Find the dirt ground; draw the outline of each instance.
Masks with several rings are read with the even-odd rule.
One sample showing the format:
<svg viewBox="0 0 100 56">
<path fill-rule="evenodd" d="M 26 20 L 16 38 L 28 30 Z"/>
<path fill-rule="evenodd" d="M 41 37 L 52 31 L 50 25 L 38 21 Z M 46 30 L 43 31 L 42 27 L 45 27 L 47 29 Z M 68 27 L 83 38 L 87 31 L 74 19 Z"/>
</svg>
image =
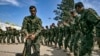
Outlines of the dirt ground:
<svg viewBox="0 0 100 56">
<path fill-rule="evenodd" d="M 6 44 L 0 44 L 0 56 L 16 56 L 16 54 L 21 53 L 22 53 L 22 52 L 24 45 L 25 44 L 8 44 L 10 45 Z M 41 45 L 40 51 L 40 55 L 43 56 L 67 56 L 66 52 L 63 51 L 63 49 L 61 50 L 56 49 L 58 48 L 48 47 L 50 46 L 45 46 Z M 100 56 L 100 53 L 97 52 L 98 48 L 99 47 L 95 46 L 93 52 L 93 54 L 91 55 L 96 56 Z"/>
</svg>

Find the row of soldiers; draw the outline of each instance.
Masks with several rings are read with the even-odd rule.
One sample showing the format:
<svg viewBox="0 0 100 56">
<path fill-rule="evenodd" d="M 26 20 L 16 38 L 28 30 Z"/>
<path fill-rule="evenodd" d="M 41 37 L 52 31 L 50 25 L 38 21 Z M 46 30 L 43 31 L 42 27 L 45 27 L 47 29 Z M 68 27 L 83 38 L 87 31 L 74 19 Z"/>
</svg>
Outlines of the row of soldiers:
<svg viewBox="0 0 100 56">
<path fill-rule="evenodd" d="M 76 50 L 77 47 L 78 49 L 77 44 L 79 44 L 78 39 L 79 41 L 80 36 L 82 36 L 81 32 L 80 34 L 80 28 L 79 30 L 78 26 L 79 28 L 78 23 L 79 22 L 75 23 L 74 20 L 65 20 L 67 21 L 62 21 L 64 22 L 60 21 L 58 23 L 56 27 L 54 23 L 50 26 L 50 29 L 47 25 L 45 30 L 43 26 L 43 29 L 41 33 L 40 32 L 41 38 L 41 43 L 49 46 L 53 46 L 53 44 L 55 48 L 59 47 L 57 48 L 62 49 L 64 46 L 64 50 L 65 52 L 68 51 L 68 47 L 72 53 L 74 51 L 75 56 L 76 55 L 75 51 L 76 53 L 75 49 Z M 78 18 L 75 18 L 75 20 L 76 22 Z"/>
<path fill-rule="evenodd" d="M 98 35 L 96 35 L 100 41 L 100 28 L 99 29 L 100 25 L 100 20 L 98 19 L 97 18 L 99 18 L 95 11 L 93 9 L 89 8 L 90 9 L 82 9 L 87 11 L 84 11 L 80 12 L 83 14 L 80 16 L 77 15 L 76 12 L 72 11 L 70 13 L 72 17 L 71 19 L 67 19 L 63 21 L 58 21 L 58 23 L 56 27 L 54 23 L 51 25 L 50 24 L 50 29 L 47 25 L 45 30 L 43 26 L 41 33 L 39 34 L 43 37 L 40 39 L 44 40 L 44 42 L 44 43 L 43 42 L 43 41 L 41 41 L 43 44 L 45 43 L 45 45 L 51 45 L 51 47 L 54 43 L 54 46 L 59 48 L 60 50 L 63 46 L 64 47 L 64 51 L 68 51 L 69 48 L 71 54 L 72 52 L 74 55 L 75 56 L 91 56 L 93 44 L 94 42 L 95 33 Z M 81 7 L 83 8 L 83 4 L 80 2 L 76 4 L 76 7 L 80 6 L 78 7 L 82 8 Z M 98 43 L 100 49 L 100 42 L 99 40 Z M 97 17 L 96 19 L 95 16 Z M 98 23 L 99 21 L 99 25 Z M 90 16 L 92 17 L 89 17 Z M 94 27 L 95 26 L 97 27 Z"/>
<path fill-rule="evenodd" d="M 2 31 L 4 30 L 0 29 L 0 43 L 9 43 L 7 44 L 12 43 L 24 43 L 24 39 L 25 33 L 23 31 L 15 29 L 15 28 L 10 27 L 6 27 L 6 31 Z"/>
</svg>

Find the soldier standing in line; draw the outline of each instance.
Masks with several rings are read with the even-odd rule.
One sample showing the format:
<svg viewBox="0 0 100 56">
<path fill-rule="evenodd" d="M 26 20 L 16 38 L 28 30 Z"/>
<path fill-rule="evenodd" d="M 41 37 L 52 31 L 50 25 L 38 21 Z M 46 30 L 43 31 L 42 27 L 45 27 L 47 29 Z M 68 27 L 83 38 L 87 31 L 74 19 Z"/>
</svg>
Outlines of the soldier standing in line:
<svg viewBox="0 0 100 56">
<path fill-rule="evenodd" d="M 45 45 L 49 45 L 49 30 L 48 26 L 46 26 L 45 33 L 45 41 L 44 39 Z"/>
<path fill-rule="evenodd" d="M 11 42 L 11 43 L 15 43 L 15 39 L 14 32 L 14 28 L 12 26 L 10 30 L 11 36 L 10 34 Z"/>
<path fill-rule="evenodd" d="M 24 43 L 25 32 L 21 30 L 20 32 L 21 38 L 21 43 Z"/>
<path fill-rule="evenodd" d="M 77 13 L 81 15 L 79 22 L 80 22 L 81 30 L 81 31 L 83 35 L 84 36 L 80 38 L 83 38 L 81 39 L 81 43 L 79 51 L 79 56 L 91 56 L 93 45 L 93 41 L 94 43 L 93 39 L 94 35 L 93 37 L 93 32 L 94 26 L 97 26 L 100 21 L 99 17 L 92 11 L 88 9 L 85 9 L 83 3 L 81 2 L 79 2 L 75 4 L 75 8 L 77 12 Z"/>
<path fill-rule="evenodd" d="M 7 41 L 8 45 L 10 42 L 11 39 L 12 41 L 12 34 L 11 30 L 12 32 L 11 27 L 7 27 L 7 36 L 8 34 Z"/>
<path fill-rule="evenodd" d="M 96 27 L 96 33 L 97 43 L 100 51 L 100 28 L 98 27 Z M 100 24 L 100 23 L 99 22 L 99 24 Z"/>
<path fill-rule="evenodd" d="M 51 47 L 53 45 L 55 37 L 56 32 L 55 29 L 55 24 L 53 22 L 50 28 L 50 41 Z"/>
<path fill-rule="evenodd" d="M 19 36 L 20 38 L 20 33 L 17 29 L 13 28 L 13 31 L 14 43 L 16 39 L 18 43 L 20 43 Z"/>
<path fill-rule="evenodd" d="M 50 28 L 48 32 L 49 41 L 48 39 L 49 46 L 52 46 L 53 43 L 52 42 L 53 36 L 52 38 L 53 34 L 52 25 L 50 25 Z"/>
<path fill-rule="evenodd" d="M 6 40 L 6 31 L 3 31 L 2 36 L 3 34 L 3 43 L 6 43 L 5 38 Z"/>
<path fill-rule="evenodd" d="M 59 31 L 58 44 L 60 50 L 63 46 L 63 36 L 64 38 L 63 33 L 63 25 L 62 21 L 57 22 L 59 23 L 58 29 L 59 27 Z"/>
<path fill-rule="evenodd" d="M 54 25 L 54 46 L 56 49 L 57 45 L 58 37 L 57 34 L 58 36 L 58 31 L 57 26 Z"/>
<path fill-rule="evenodd" d="M 3 31 L 4 30 L 0 29 L 0 43 L 2 43 L 2 35 Z"/>
<path fill-rule="evenodd" d="M 66 50 L 64 50 L 66 53 L 68 46 L 71 36 L 71 34 L 69 22 L 70 21 L 66 20 L 64 22 L 63 20 L 64 28 L 64 38 L 65 36 L 64 43 L 64 49 Z"/>
<path fill-rule="evenodd" d="M 81 39 L 82 35 L 81 31 L 80 30 L 80 29 L 79 16 L 77 15 L 75 11 L 72 11 L 70 12 L 72 17 L 74 21 L 73 28 L 75 32 L 75 36 L 74 36 L 72 41 L 73 43 L 72 47 L 70 48 L 72 49 L 71 52 L 73 51 L 74 55 L 74 56 L 78 56 L 79 48 L 79 39 Z"/>
<path fill-rule="evenodd" d="M 43 46 L 44 44 L 44 32 L 45 30 L 43 26 L 42 29 L 39 35 L 41 38 L 40 40 L 42 41 L 40 41 Z"/>
</svg>

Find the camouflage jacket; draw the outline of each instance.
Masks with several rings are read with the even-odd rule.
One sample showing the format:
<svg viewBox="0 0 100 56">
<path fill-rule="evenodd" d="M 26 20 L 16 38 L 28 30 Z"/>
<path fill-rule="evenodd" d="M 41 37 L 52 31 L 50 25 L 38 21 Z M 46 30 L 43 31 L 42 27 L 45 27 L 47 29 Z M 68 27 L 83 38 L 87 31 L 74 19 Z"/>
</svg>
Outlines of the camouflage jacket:
<svg viewBox="0 0 100 56">
<path fill-rule="evenodd" d="M 31 16 L 27 16 L 26 18 L 25 16 L 22 26 L 22 30 L 25 31 L 25 32 L 30 34 L 31 33 L 35 33 L 33 34 L 37 35 L 41 32 L 42 26 L 42 24 L 41 19 L 36 16 L 35 17 Z"/>
<path fill-rule="evenodd" d="M 89 9 L 84 9 L 81 13 L 80 23 L 81 29 L 82 32 L 86 34 L 93 32 L 94 25 L 95 26 L 96 26 L 100 20 L 96 14 L 92 11 Z"/>
</svg>

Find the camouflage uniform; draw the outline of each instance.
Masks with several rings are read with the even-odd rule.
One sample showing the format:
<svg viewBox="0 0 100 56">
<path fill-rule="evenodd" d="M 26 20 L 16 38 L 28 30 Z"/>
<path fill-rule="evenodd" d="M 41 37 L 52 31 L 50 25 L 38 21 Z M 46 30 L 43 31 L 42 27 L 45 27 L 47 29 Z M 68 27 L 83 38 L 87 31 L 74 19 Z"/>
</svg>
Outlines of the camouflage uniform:
<svg viewBox="0 0 100 56">
<path fill-rule="evenodd" d="M 74 16 L 73 18 L 75 19 L 74 30 L 75 28 L 75 35 L 73 44 L 73 48 L 74 56 L 77 56 L 79 51 L 79 43 L 80 45 L 79 39 L 81 39 L 82 35 L 81 31 L 80 31 L 79 18 L 78 16 Z"/>
<path fill-rule="evenodd" d="M 64 32 L 62 21 L 58 27 L 60 29 L 58 30 L 59 32 L 58 42 L 59 48 L 60 50 L 63 45 L 63 39 L 64 35 L 63 37 L 63 30 Z"/>
<path fill-rule="evenodd" d="M 48 33 L 49 41 L 49 45 L 52 45 L 53 39 L 53 30 L 52 25 L 50 25 L 49 34 Z"/>
<path fill-rule="evenodd" d="M 6 43 L 5 38 L 6 40 L 6 31 L 3 31 L 2 36 L 3 34 L 3 43 Z"/>
<path fill-rule="evenodd" d="M 0 44 L 2 41 L 2 35 L 3 31 L 4 30 L 0 29 Z"/>
<path fill-rule="evenodd" d="M 70 51 L 72 52 L 73 51 L 73 47 L 75 38 L 75 19 L 73 19 L 70 23 L 71 36 L 70 45 Z"/>
<path fill-rule="evenodd" d="M 65 52 L 67 48 L 70 41 L 71 35 L 70 26 L 67 22 L 65 25 L 64 23 L 64 38 L 65 36 L 64 44 Z"/>
<path fill-rule="evenodd" d="M 21 30 L 20 32 L 21 36 L 21 43 L 24 43 L 25 32 Z"/>
<path fill-rule="evenodd" d="M 29 39 L 31 38 L 26 39 L 26 40 L 23 53 L 24 56 L 31 56 L 31 47 L 33 47 L 33 52 L 35 50 L 34 54 L 35 53 L 37 55 L 39 55 L 40 51 L 40 42 L 39 44 L 40 40 L 39 41 L 40 37 L 39 39 L 38 35 L 41 31 L 42 25 L 41 26 L 42 23 L 40 19 L 41 18 L 39 18 L 36 16 L 27 16 L 26 18 L 25 16 L 23 23 L 22 30 L 29 34 L 30 34 L 34 33 L 35 35 L 36 36 L 34 40 Z"/>
<path fill-rule="evenodd" d="M 56 33 L 55 25 L 53 23 L 51 26 L 50 33 L 51 37 L 50 35 L 50 40 L 51 46 L 53 42 L 54 44 Z"/>
<path fill-rule="evenodd" d="M 96 27 L 96 32 L 97 42 L 99 46 L 100 49 L 100 21 Z"/>
<path fill-rule="evenodd" d="M 50 30 L 47 25 L 45 30 L 44 34 L 45 32 L 45 37 L 44 41 L 46 45 L 49 45 L 50 39 L 50 31 L 48 30 Z"/>
<path fill-rule="evenodd" d="M 97 25 L 100 20 L 99 21 L 98 16 L 97 16 L 93 13 L 94 12 L 88 9 L 83 9 L 81 13 L 80 12 L 81 16 L 80 20 L 81 30 L 83 34 L 83 36 L 81 40 L 81 44 L 79 52 L 79 56 L 85 56 L 83 55 L 91 56 L 93 44 L 93 30 L 95 25 Z"/>
<path fill-rule="evenodd" d="M 20 31 L 16 29 L 14 29 L 14 34 L 19 44 L 21 42 L 19 38 L 20 36 Z M 23 41 L 22 38 L 21 40 Z"/>
<path fill-rule="evenodd" d="M 42 29 L 39 35 L 41 38 L 41 44 L 44 45 L 44 42 L 45 30 L 43 26 Z"/>
<path fill-rule="evenodd" d="M 54 28 L 54 41 L 55 49 L 57 47 L 58 37 L 58 29 L 56 25 Z"/>
<path fill-rule="evenodd" d="M 7 33 L 8 37 L 7 38 L 7 43 L 10 43 L 10 39 L 13 44 L 14 40 L 13 37 L 14 39 L 13 34 L 13 32 L 11 27 L 7 27 L 8 29 L 7 28 Z"/>
</svg>

